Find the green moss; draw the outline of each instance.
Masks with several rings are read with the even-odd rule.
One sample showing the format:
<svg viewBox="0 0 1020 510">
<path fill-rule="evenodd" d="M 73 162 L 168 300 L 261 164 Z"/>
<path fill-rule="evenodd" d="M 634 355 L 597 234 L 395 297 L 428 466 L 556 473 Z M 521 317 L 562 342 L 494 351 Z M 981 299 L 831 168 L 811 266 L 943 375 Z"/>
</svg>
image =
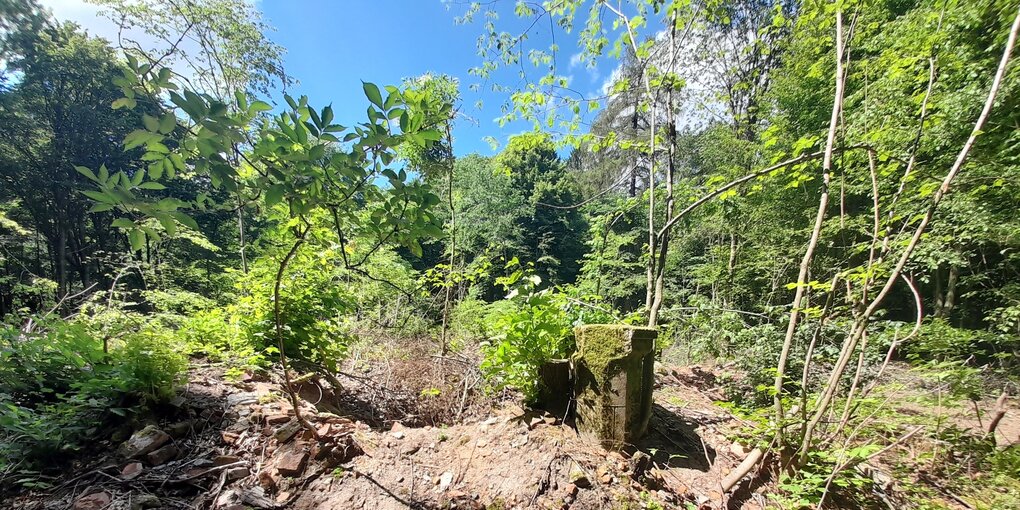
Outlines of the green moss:
<svg viewBox="0 0 1020 510">
<path fill-rule="evenodd" d="M 640 338 L 644 336 L 650 339 L 656 337 L 656 328 L 643 328 L 625 325 L 584 325 L 576 328 L 575 333 L 577 339 L 578 349 L 574 356 L 575 360 L 583 358 L 584 362 L 595 377 L 600 386 L 604 384 L 614 375 L 618 374 L 617 365 L 630 354 L 631 335 Z"/>
<path fill-rule="evenodd" d="M 573 357 L 577 373 L 577 410 L 584 429 L 599 438 L 604 445 L 611 448 L 616 447 L 624 435 L 630 435 L 643 427 L 639 424 L 641 420 L 643 401 L 643 360 L 653 348 L 656 331 L 651 328 L 639 328 L 623 325 L 587 325 L 576 328 L 578 350 Z M 622 373 L 626 373 L 621 387 L 614 388 L 615 381 Z M 626 390 L 623 395 L 618 394 L 622 390 Z M 624 418 L 627 423 L 619 423 Z"/>
</svg>

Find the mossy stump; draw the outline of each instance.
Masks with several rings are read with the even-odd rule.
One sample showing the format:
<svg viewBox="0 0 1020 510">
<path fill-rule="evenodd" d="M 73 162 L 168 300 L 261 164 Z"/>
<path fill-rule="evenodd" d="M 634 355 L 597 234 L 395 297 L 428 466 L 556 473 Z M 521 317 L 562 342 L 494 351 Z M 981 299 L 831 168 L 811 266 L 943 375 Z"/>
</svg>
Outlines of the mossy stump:
<svg viewBox="0 0 1020 510">
<path fill-rule="evenodd" d="M 642 437 L 646 432 L 651 414 L 654 359 L 654 343 L 657 333 L 656 329 L 621 325 L 584 325 L 575 329 L 577 350 L 572 358 L 575 376 L 576 419 L 578 431 L 583 435 L 599 441 L 606 448 L 617 449 Z"/>
</svg>

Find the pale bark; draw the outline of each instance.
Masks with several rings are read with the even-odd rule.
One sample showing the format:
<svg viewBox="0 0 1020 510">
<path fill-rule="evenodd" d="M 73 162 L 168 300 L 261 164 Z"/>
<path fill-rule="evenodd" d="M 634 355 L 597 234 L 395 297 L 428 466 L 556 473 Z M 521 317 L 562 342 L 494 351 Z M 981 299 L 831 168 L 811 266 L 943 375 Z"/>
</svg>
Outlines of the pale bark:
<svg viewBox="0 0 1020 510">
<path fill-rule="evenodd" d="M 675 205 L 674 192 L 676 140 L 676 128 L 673 116 L 674 114 L 673 106 L 674 94 L 672 81 L 667 90 L 666 114 L 667 118 L 667 172 L 665 177 L 666 193 L 665 217 L 667 222 L 672 219 Z M 649 318 L 648 325 L 652 327 L 657 325 L 658 316 L 664 297 L 664 288 L 665 268 L 668 255 L 669 243 L 669 238 L 668 234 L 658 239 L 658 261 L 652 265 L 655 273 L 653 297 L 649 307 Z M 670 67 L 670 74 L 673 75 L 676 58 L 676 13 L 671 18 L 670 41 L 671 54 Z M 653 225 L 650 221 L 649 230 L 650 238 L 658 237 Z M 650 209 L 649 216 L 651 221 L 655 209 Z M 655 257 L 655 253 L 652 249 L 650 256 Z"/>
<path fill-rule="evenodd" d="M 934 194 L 927 210 L 882 288 L 859 317 L 855 321 L 838 359 L 820 396 L 812 418 L 806 425 L 801 446 L 801 461 L 806 461 L 815 429 L 828 410 L 835 393 L 839 380 L 845 371 L 846 367 L 866 329 L 870 320 L 900 275 L 932 219 L 942 199 L 949 191 L 949 187 L 961 170 L 989 115 L 1001 86 L 1020 27 L 1020 8 L 1018 8 L 1008 39 L 983 108 L 968 138 L 941 184 Z"/>
<path fill-rule="evenodd" d="M 442 321 L 441 338 L 441 354 L 446 356 L 448 348 L 448 343 L 449 315 L 450 311 L 452 290 L 453 285 L 452 276 L 454 271 L 456 252 L 456 212 L 454 202 L 454 188 L 455 162 L 451 157 L 448 170 L 448 199 L 451 217 L 449 227 L 450 247 L 449 265 L 446 276 L 444 304 Z M 452 135 L 449 121 L 446 126 L 446 132 L 448 143 L 452 149 Z"/>
<path fill-rule="evenodd" d="M 835 94 L 823 161 L 823 179 L 819 203 L 811 236 L 800 265 L 796 291 L 791 307 L 790 317 L 778 363 L 774 386 L 775 421 L 777 425 L 777 439 L 781 446 L 783 442 L 783 433 L 782 422 L 784 418 L 782 395 L 786 366 L 800 316 L 800 310 L 806 287 L 808 274 L 824 221 L 828 205 L 830 178 L 835 137 L 842 107 L 844 88 L 844 76 L 843 57 L 844 51 L 842 11 L 836 10 L 835 54 L 836 59 Z"/>
</svg>

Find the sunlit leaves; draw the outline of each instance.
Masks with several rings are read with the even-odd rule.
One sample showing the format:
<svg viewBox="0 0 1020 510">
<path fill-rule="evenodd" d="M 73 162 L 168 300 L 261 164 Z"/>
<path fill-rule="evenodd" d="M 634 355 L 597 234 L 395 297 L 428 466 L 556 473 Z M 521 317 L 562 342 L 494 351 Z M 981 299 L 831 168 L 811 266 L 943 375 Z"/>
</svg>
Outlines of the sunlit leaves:
<svg viewBox="0 0 1020 510">
<path fill-rule="evenodd" d="M 84 166 L 77 170 L 95 183 L 98 189 L 83 192 L 97 203 L 94 210 L 119 212 L 133 250 L 148 237 L 158 241 L 160 230 L 171 235 L 178 233 L 178 223 L 197 230 L 197 223 L 182 211 L 212 206 L 207 193 L 191 201 L 154 197 L 149 193 L 169 191 L 164 183 L 187 171 L 189 178 L 205 177 L 213 188 L 260 198 L 267 208 L 283 204 L 298 228 L 300 218 L 323 208 L 342 210 L 347 207 L 374 207 L 372 226 L 380 240 L 400 243 L 417 253 L 422 251 L 417 236 L 437 234 L 436 221 L 428 209 L 438 203 L 438 198 L 404 171 L 388 168 L 395 160 L 397 148 L 407 143 L 427 148 L 442 139 L 438 121 L 429 115 L 449 116 L 450 104 L 426 104 L 434 98 L 388 86 L 384 92 L 371 82 L 363 85 L 369 103 L 368 120 L 349 129 L 334 122 L 333 108 L 312 109 L 306 97 L 284 96 L 287 108 L 269 118 L 264 115 L 274 107 L 237 91 L 228 105 L 214 97 L 174 86 L 163 71 L 153 73 L 146 65 L 130 61 L 136 77 L 117 78 L 126 97 L 133 98 L 143 94 L 154 100 L 163 92 L 169 100 L 162 112 L 141 114 L 142 128 L 129 133 L 124 140 L 125 150 L 142 149 L 141 160 L 147 164 L 146 169 L 112 175 L 102 166 L 97 174 Z M 244 177 L 237 171 L 243 160 Z M 349 222 L 356 216 L 344 214 Z"/>
<path fill-rule="evenodd" d="M 363 82 L 363 89 L 366 96 L 371 103 L 380 108 L 383 108 L 383 102 L 380 90 L 374 83 Z"/>
</svg>

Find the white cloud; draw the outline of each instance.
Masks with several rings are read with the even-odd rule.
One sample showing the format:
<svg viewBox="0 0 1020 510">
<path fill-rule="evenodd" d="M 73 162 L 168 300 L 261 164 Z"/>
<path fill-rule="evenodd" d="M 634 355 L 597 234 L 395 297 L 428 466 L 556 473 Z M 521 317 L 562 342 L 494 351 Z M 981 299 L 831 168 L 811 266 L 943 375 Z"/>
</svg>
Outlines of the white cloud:
<svg viewBox="0 0 1020 510">
<path fill-rule="evenodd" d="M 617 65 L 607 78 L 602 83 L 600 90 L 603 96 L 609 96 L 616 82 L 622 77 L 623 69 L 623 63 Z"/>
<path fill-rule="evenodd" d="M 584 57 L 583 52 L 579 52 L 572 55 L 569 62 L 569 68 L 573 69 L 580 66 L 584 64 Z"/>
<path fill-rule="evenodd" d="M 600 80 L 601 76 L 596 66 L 592 65 L 588 58 L 587 58 L 582 50 L 570 56 L 568 69 L 572 71 L 580 68 L 584 68 L 589 78 L 589 84 L 597 84 Z M 570 73 L 570 83 L 575 84 L 576 82 L 574 73 Z"/>
</svg>

